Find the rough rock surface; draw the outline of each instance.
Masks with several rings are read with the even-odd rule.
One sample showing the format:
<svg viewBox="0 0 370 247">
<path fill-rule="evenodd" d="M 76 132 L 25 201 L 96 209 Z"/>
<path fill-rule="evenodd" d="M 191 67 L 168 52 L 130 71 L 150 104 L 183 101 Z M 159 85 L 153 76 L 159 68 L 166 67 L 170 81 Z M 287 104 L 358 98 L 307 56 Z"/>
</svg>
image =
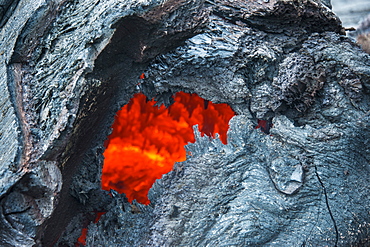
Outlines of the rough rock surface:
<svg viewBox="0 0 370 247">
<path fill-rule="evenodd" d="M 0 55 L 1 63 L 0 166 L 0 245 L 5 246 L 73 246 L 84 227 L 88 227 L 87 246 L 368 246 L 370 242 L 369 124 L 370 57 L 344 34 L 339 20 L 330 9 L 330 3 L 310 0 L 228 1 L 224 0 L 144 1 L 93 0 L 79 1 L 65 0 L 0 1 Z M 175 164 L 174 170 L 156 182 L 149 194 L 151 205 L 129 204 L 124 196 L 112 192 L 113 198 L 100 189 L 103 143 L 109 132 L 115 113 L 138 90 L 166 105 L 171 104 L 171 95 L 178 91 L 194 92 L 208 100 L 230 104 L 238 115 L 231 120 L 227 145 L 197 134 L 197 141 L 187 146 L 189 157 L 185 162 Z M 273 122 L 269 135 L 255 128 L 258 118 Z M 97 223 L 91 223 L 95 211 L 106 212 Z M 146 80 L 137 79 L 144 71 Z"/>
</svg>

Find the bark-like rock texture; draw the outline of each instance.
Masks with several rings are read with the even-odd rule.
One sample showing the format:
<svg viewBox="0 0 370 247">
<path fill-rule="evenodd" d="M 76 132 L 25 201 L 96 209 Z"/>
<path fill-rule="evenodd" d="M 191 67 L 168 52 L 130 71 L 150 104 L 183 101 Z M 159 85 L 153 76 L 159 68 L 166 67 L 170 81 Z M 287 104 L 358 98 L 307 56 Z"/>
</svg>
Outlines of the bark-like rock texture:
<svg viewBox="0 0 370 247">
<path fill-rule="evenodd" d="M 370 168 L 369 164 L 370 72 L 370 57 L 345 35 L 339 19 L 330 11 L 330 2 L 309 0 L 228 1 L 224 0 L 142 1 L 54 0 L 20 1 L 0 1 L 1 53 L 0 176 L 0 246 L 74 246 L 83 228 L 88 227 L 87 246 L 370 246 Z M 156 182 L 149 193 L 150 205 L 129 204 L 125 196 L 100 190 L 100 179 L 103 162 L 104 141 L 109 133 L 115 114 L 138 90 L 166 105 L 171 104 L 171 96 L 178 91 L 192 92 L 216 103 L 229 103 L 238 115 L 231 119 L 227 145 L 199 135 L 196 128 L 197 141 L 187 146 L 189 156 L 185 162 L 175 164 L 174 170 Z M 273 124 L 268 134 L 256 129 L 257 119 L 263 119 Z M 92 223 L 96 211 L 105 213 L 97 223 Z M 139 75 L 144 72 L 147 78 L 139 81 Z"/>
</svg>

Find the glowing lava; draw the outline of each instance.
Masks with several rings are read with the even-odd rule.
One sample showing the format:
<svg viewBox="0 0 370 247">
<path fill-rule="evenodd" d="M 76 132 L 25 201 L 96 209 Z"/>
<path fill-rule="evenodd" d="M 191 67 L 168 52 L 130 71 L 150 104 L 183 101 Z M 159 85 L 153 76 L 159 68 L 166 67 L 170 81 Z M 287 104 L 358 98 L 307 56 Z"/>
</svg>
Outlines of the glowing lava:
<svg viewBox="0 0 370 247">
<path fill-rule="evenodd" d="M 174 163 L 186 160 L 186 152 L 184 146 L 195 139 L 192 126 L 197 124 L 202 136 L 205 134 L 214 138 L 217 132 L 222 142 L 226 145 L 227 139 L 228 122 L 235 114 L 228 104 L 214 104 L 201 98 L 195 94 L 190 94 L 179 92 L 174 97 L 175 102 L 167 109 L 164 105 L 157 107 L 154 100 L 148 101 L 144 94 L 136 94 L 133 99 L 117 113 L 113 128 L 112 134 L 108 137 L 107 148 L 104 153 L 105 158 L 102 176 L 102 189 L 107 190 L 113 189 L 121 193 L 125 193 L 130 202 L 135 199 L 139 202 L 145 204 L 150 204 L 147 195 L 155 180 L 172 170 Z"/>
</svg>

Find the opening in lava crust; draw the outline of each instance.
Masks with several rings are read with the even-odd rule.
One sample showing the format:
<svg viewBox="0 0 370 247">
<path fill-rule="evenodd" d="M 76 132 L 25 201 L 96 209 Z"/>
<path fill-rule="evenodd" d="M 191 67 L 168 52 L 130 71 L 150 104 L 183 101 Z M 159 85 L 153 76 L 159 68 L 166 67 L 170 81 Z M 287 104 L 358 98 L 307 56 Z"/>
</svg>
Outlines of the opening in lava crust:
<svg viewBox="0 0 370 247">
<path fill-rule="evenodd" d="M 215 104 L 201 98 L 197 95 L 180 92 L 174 96 L 174 103 L 167 108 L 163 105 L 155 107 L 156 101 L 147 99 L 144 94 L 136 94 L 127 105 L 123 106 L 118 112 L 112 127 L 113 131 L 106 143 L 105 158 L 102 175 L 102 189 L 107 190 L 113 189 L 121 193 L 125 193 L 131 203 L 135 198 L 139 203 L 150 204 L 147 195 L 155 180 L 161 178 L 162 175 L 171 171 L 175 162 L 186 161 L 186 151 L 184 146 L 190 142 L 195 142 L 193 126 L 197 124 L 202 136 L 206 135 L 215 138 L 217 132 L 221 141 L 225 144 L 227 143 L 227 133 L 229 126 L 229 121 L 235 114 L 231 107 L 226 104 Z"/>
</svg>

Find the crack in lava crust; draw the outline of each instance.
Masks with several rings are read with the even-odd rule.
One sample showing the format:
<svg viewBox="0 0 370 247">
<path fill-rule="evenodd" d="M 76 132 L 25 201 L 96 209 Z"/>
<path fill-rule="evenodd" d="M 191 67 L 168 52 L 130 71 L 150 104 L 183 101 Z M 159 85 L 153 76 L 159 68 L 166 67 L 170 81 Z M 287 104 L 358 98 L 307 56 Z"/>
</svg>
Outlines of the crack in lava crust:
<svg viewBox="0 0 370 247">
<path fill-rule="evenodd" d="M 235 114 L 231 107 L 226 104 L 215 104 L 201 98 L 197 95 L 180 92 L 175 95 L 173 104 L 167 108 L 163 105 L 157 107 L 154 100 L 148 101 L 144 94 L 136 94 L 127 105 L 123 106 L 116 116 L 113 126 L 113 131 L 106 144 L 107 148 L 104 153 L 105 158 L 102 175 L 102 189 L 107 190 L 113 189 L 121 193 L 125 193 L 131 203 L 135 198 L 139 203 L 150 204 L 147 195 L 155 180 L 172 170 L 174 163 L 186 160 L 186 152 L 184 146 L 190 142 L 196 142 L 192 126 L 197 124 L 202 136 L 206 135 L 215 138 L 218 132 L 221 141 L 225 144 L 227 143 L 227 131 L 229 127 L 229 121 Z"/>
</svg>

